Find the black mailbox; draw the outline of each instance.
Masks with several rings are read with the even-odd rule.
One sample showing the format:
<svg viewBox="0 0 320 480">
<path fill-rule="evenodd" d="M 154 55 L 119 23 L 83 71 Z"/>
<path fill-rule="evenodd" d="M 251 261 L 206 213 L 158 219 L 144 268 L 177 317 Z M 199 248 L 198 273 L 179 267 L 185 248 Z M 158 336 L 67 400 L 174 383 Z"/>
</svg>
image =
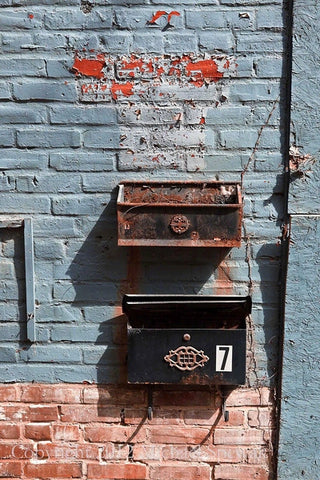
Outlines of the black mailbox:
<svg viewBox="0 0 320 480">
<path fill-rule="evenodd" d="M 128 318 L 128 383 L 170 384 L 195 384 L 240 385 L 245 383 L 246 377 L 246 317 L 251 313 L 251 298 L 239 296 L 141 295 L 129 294 L 123 297 L 123 310 Z"/>
</svg>

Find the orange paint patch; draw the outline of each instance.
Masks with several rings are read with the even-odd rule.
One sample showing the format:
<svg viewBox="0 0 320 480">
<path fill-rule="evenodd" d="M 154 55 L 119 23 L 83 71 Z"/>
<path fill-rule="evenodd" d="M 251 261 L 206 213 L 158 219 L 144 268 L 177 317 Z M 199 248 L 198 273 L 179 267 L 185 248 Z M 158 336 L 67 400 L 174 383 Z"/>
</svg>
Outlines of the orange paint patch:
<svg viewBox="0 0 320 480">
<path fill-rule="evenodd" d="M 28 14 L 28 17 L 31 19 L 35 18 L 34 17 L 34 15 L 32 14 Z"/>
<path fill-rule="evenodd" d="M 173 11 L 169 13 L 168 18 L 168 23 L 170 23 L 172 16 L 180 16 L 180 13 L 177 11 Z"/>
<path fill-rule="evenodd" d="M 167 15 L 167 12 L 165 11 L 157 11 L 153 16 L 151 20 L 147 23 L 151 24 L 155 24 L 156 21 L 160 18 L 165 15 Z"/>
<path fill-rule="evenodd" d="M 104 55 L 99 54 L 95 59 L 83 59 L 76 57 L 72 68 L 78 75 L 82 75 L 95 77 L 99 79 L 103 78 L 104 74 L 102 70 L 105 65 L 105 59 Z"/>
<path fill-rule="evenodd" d="M 127 97 L 133 95 L 133 84 L 129 82 L 128 82 L 124 84 L 120 84 L 113 81 L 112 85 L 110 91 L 111 89 L 112 98 L 117 101 L 118 95 L 120 93 Z"/>
<path fill-rule="evenodd" d="M 223 73 L 218 71 L 218 67 L 217 63 L 213 60 L 204 60 L 193 63 L 191 61 L 186 67 L 186 71 L 187 75 L 192 77 L 191 81 L 195 86 L 200 87 L 204 85 L 204 83 L 216 82 L 223 77 Z"/>
<path fill-rule="evenodd" d="M 200 125 L 204 125 L 206 123 L 205 118 L 206 117 L 201 117 L 200 122 L 199 121 Z"/>
</svg>

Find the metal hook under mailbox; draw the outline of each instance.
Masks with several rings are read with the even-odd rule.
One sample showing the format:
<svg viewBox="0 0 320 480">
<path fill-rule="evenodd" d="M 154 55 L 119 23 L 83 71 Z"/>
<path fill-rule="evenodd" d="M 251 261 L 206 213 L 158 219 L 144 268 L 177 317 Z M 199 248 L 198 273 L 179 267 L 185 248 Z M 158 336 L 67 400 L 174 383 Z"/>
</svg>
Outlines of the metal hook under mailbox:
<svg viewBox="0 0 320 480">
<path fill-rule="evenodd" d="M 153 390 L 150 386 L 148 389 L 148 403 L 147 414 L 148 420 L 152 420 L 153 418 Z"/>
</svg>

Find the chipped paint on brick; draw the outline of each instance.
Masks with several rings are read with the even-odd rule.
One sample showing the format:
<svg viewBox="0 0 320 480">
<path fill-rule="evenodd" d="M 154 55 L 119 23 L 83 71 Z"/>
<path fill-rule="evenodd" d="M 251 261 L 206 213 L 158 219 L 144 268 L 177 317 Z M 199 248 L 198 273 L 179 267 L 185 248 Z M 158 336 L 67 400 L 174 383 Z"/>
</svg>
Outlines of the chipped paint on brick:
<svg viewBox="0 0 320 480">
<path fill-rule="evenodd" d="M 72 69 L 77 75 L 81 75 L 93 77 L 100 79 L 104 78 L 103 68 L 105 65 L 105 56 L 102 54 L 98 54 L 95 59 L 80 58 L 80 57 L 76 55 Z"/>
<path fill-rule="evenodd" d="M 125 83 L 126 84 L 121 84 L 114 82 L 113 82 L 110 90 L 111 90 L 112 99 L 117 100 L 118 96 L 120 93 L 127 97 L 133 95 L 133 84 L 129 82 Z"/>
<path fill-rule="evenodd" d="M 151 94 L 153 88 L 162 85 L 176 85 L 180 87 L 190 86 L 200 88 L 219 81 L 225 76 L 235 76 L 237 71 L 237 63 L 233 57 L 212 55 L 208 60 L 192 55 L 167 55 L 157 56 L 133 54 L 119 58 L 100 53 L 93 59 L 76 56 L 72 70 L 79 76 L 85 76 L 96 77 L 101 83 L 97 86 L 86 82 L 81 85 L 81 96 L 86 95 L 85 101 L 90 101 L 90 95 L 94 96 L 93 101 L 104 101 L 107 97 L 97 98 L 98 93 L 108 95 L 117 100 L 119 95 L 130 96 L 135 92 L 138 96 Z"/>
</svg>

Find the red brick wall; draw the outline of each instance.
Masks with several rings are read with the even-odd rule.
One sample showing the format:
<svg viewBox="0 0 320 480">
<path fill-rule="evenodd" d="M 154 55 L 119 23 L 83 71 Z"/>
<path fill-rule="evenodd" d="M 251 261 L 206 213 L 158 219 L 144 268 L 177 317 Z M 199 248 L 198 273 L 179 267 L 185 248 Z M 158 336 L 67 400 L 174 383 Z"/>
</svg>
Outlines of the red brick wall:
<svg viewBox="0 0 320 480">
<path fill-rule="evenodd" d="M 58 479 L 77 478 L 81 479 L 190 480 L 236 480 L 245 479 L 266 480 L 272 478 L 270 459 L 272 455 L 271 441 L 273 430 L 272 414 L 273 408 L 273 392 L 267 388 L 257 389 L 237 389 L 230 393 L 227 399 L 229 421 L 225 422 L 221 412 L 221 398 L 218 392 L 206 390 L 186 391 L 155 390 L 153 394 L 154 416 L 152 420 L 147 420 L 147 403 L 148 393 L 146 388 L 70 384 L 58 385 L 22 384 L 20 385 L 0 385 L 0 478 L 41 479 Z"/>
</svg>

